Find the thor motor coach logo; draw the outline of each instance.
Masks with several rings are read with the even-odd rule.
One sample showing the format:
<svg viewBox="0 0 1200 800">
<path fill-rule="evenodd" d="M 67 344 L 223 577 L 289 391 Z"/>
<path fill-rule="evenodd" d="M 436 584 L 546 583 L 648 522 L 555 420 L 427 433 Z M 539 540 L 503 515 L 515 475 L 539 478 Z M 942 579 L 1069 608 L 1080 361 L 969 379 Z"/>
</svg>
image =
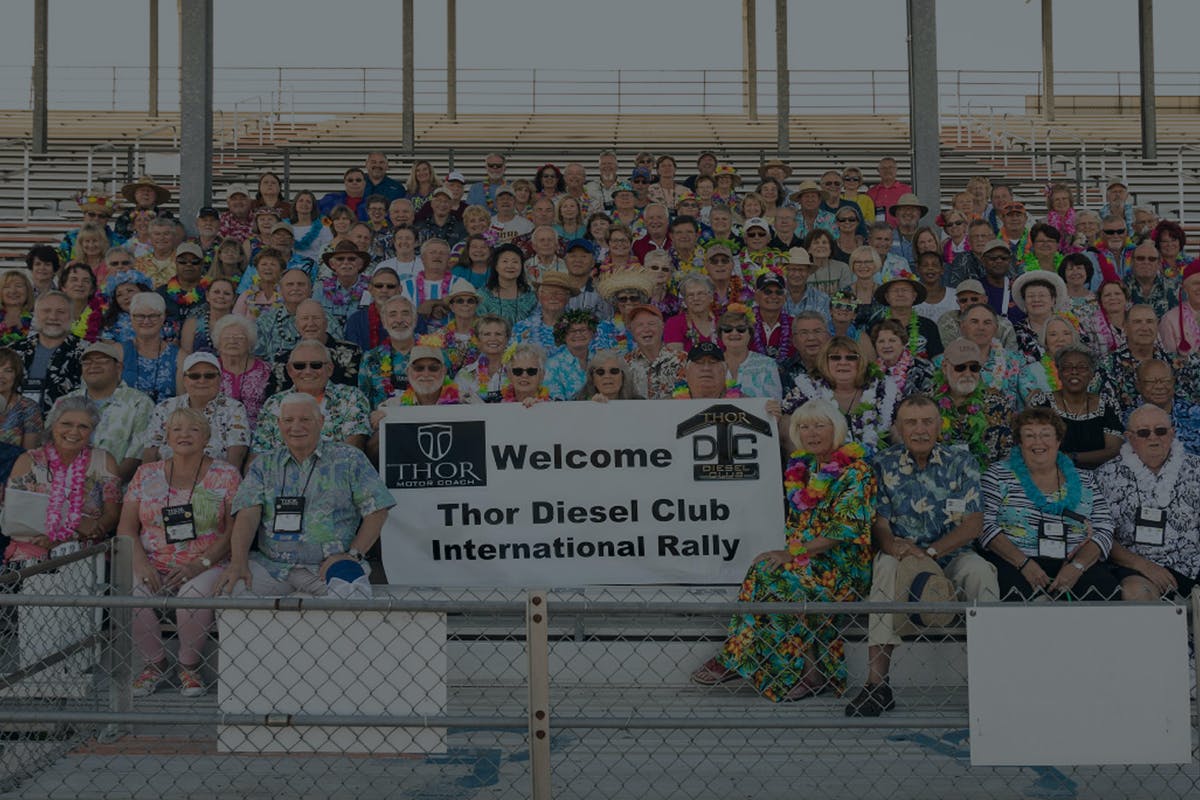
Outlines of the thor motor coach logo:
<svg viewBox="0 0 1200 800">
<path fill-rule="evenodd" d="M 713 405 L 677 425 L 676 439 L 691 435 L 694 481 L 758 480 L 759 476 L 758 453 L 757 443 L 760 435 L 770 437 L 771 427 L 769 422 L 730 404 Z"/>
<path fill-rule="evenodd" d="M 444 423 L 386 423 L 385 481 L 388 488 L 464 487 L 485 486 L 487 482 L 485 423 L 481 421 Z"/>
</svg>

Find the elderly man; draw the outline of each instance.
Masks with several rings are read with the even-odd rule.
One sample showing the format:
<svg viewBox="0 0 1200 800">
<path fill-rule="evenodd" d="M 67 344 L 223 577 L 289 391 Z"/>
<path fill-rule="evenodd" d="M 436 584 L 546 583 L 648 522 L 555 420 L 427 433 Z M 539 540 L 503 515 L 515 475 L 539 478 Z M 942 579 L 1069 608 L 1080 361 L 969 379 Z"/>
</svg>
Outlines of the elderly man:
<svg viewBox="0 0 1200 800">
<path fill-rule="evenodd" d="M 1122 220 L 1127 226 L 1132 227 L 1133 223 L 1133 206 L 1131 202 L 1127 185 L 1123 181 L 1115 180 L 1110 182 L 1106 188 L 1106 202 L 1101 208 L 1099 212 L 1102 218 L 1112 216 Z"/>
<path fill-rule="evenodd" d="M 1149 359 L 1139 364 L 1136 371 L 1136 381 L 1138 396 L 1134 406 L 1145 404 L 1160 408 L 1169 415 L 1173 425 L 1175 437 L 1190 455 L 1200 455 L 1200 418 L 1197 414 L 1195 394 L 1197 363 L 1191 359 L 1184 361 L 1177 376 L 1168 362 L 1156 359 Z"/>
<path fill-rule="evenodd" d="M 506 185 L 506 158 L 502 153 L 492 152 L 484 157 L 485 179 L 470 186 L 467 193 L 467 201 L 469 205 L 477 205 L 485 207 L 494 212 L 495 191 L 501 186 Z"/>
<path fill-rule="evenodd" d="M 41 294 L 35 302 L 31 334 L 9 346 L 22 358 L 25 373 L 24 382 L 20 389 L 22 394 L 39 405 L 44 416 L 59 398 L 80 386 L 82 356 L 87 346 L 84 340 L 71 334 L 71 300 L 59 290 L 50 290 Z"/>
<path fill-rule="evenodd" d="M 751 349 L 770 357 L 780 364 L 785 363 L 792 356 L 791 316 L 784 312 L 785 290 L 785 279 L 771 270 L 760 274 L 755 283 L 754 307 L 756 311 L 755 332 L 752 338 Z"/>
<path fill-rule="evenodd" d="M 692 215 L 679 214 L 670 224 L 669 235 L 670 246 L 668 250 L 670 257 L 670 262 L 674 269 L 680 272 L 687 272 L 697 269 L 702 268 L 704 259 L 702 250 L 698 247 L 700 235 L 700 226 L 698 220 Z"/>
<path fill-rule="evenodd" d="M 830 338 L 830 324 L 827 317 L 816 311 L 802 311 L 792 319 L 791 332 L 794 354 L 791 359 L 782 365 L 783 387 L 785 393 L 796 384 L 796 378 L 801 375 L 817 376 L 817 358 L 823 346 Z"/>
<path fill-rule="evenodd" d="M 564 194 L 575 200 L 579 204 L 581 213 L 585 219 L 593 211 L 599 210 L 599 204 L 591 198 L 586 189 L 587 179 L 586 171 L 582 164 L 572 162 L 565 165 L 563 172 L 565 187 Z"/>
<path fill-rule="evenodd" d="M 773 220 L 774 228 L 774 234 L 768 246 L 773 249 L 785 252 L 798 247 L 803 247 L 803 238 L 795 234 L 798 226 L 797 215 L 797 209 L 790 206 L 781 206 L 776 208 L 776 212 Z"/>
<path fill-rule="evenodd" d="M 154 404 L 147 395 L 126 385 L 122 380 L 124 349 L 118 342 L 101 340 L 87 345 L 81 360 L 82 387 L 68 393 L 66 397 L 80 396 L 89 400 L 97 407 L 101 418 L 92 435 L 92 444 L 109 452 L 118 464 L 118 476 L 123 484 L 129 481 L 140 464 L 149 421 L 154 409 Z"/>
<path fill-rule="evenodd" d="M 567 309 L 567 302 L 579 292 L 569 276 L 558 271 L 542 274 L 536 293 L 538 306 L 531 315 L 515 324 L 512 335 L 512 341 L 537 343 L 548 352 L 555 349 L 554 328 Z"/>
<path fill-rule="evenodd" d="M 911 269 L 906 259 L 891 251 L 894 235 L 894 229 L 886 223 L 876 222 L 868 227 L 867 243 L 878 255 L 882 266 L 880 274 L 894 274 Z"/>
<path fill-rule="evenodd" d="M 175 264 L 175 273 L 158 292 L 166 301 L 166 319 L 181 326 L 183 320 L 195 315 L 202 310 L 209 281 L 204 276 L 205 266 L 203 249 L 197 243 L 185 242 L 176 247 L 174 256 Z"/>
<path fill-rule="evenodd" d="M 524 216 L 517 213 L 515 193 L 512 187 L 506 184 L 495 189 L 494 194 L 494 203 L 495 209 L 490 230 L 497 238 L 498 243 L 506 243 L 529 235 L 534 229 L 533 223 Z"/>
<path fill-rule="evenodd" d="M 178 233 L 178 227 L 174 219 L 156 218 L 149 223 L 149 237 L 151 250 L 137 259 L 134 268 L 150 278 L 156 289 L 162 288 L 176 272 L 175 250 L 182 240 Z"/>
<path fill-rule="evenodd" d="M 716 154 L 712 151 L 706 150 L 700 152 L 696 160 L 697 170 L 697 174 L 689 177 L 684 181 L 685 186 L 690 190 L 695 192 L 697 178 L 704 177 L 712 178 L 719 163 Z"/>
<path fill-rule="evenodd" d="M 417 223 L 418 240 L 423 243 L 432 239 L 441 239 L 451 247 L 466 239 L 467 234 L 462 222 L 455 212 L 456 201 L 450 191 L 444 187 L 439 187 L 433 191 L 428 203 L 430 213 L 428 218 Z"/>
<path fill-rule="evenodd" d="M 295 316 L 300 304 L 311 297 L 312 285 L 307 273 L 299 269 L 288 269 L 282 276 L 279 283 L 279 292 L 282 303 L 263 312 L 256 321 L 258 341 L 255 354 L 270 361 L 274 360 L 279 354 L 288 352 L 300 338 L 296 325 Z"/>
<path fill-rule="evenodd" d="M 406 370 L 408 357 L 414 345 L 417 316 L 413 301 L 402 293 L 392 296 L 383 306 L 382 317 L 387 333 L 387 340 L 364 354 L 358 374 L 358 388 L 366 398 L 371 409 L 407 388 Z"/>
<path fill-rule="evenodd" d="M 896 223 L 891 246 L 891 253 L 905 259 L 908 263 L 910 269 L 916 269 L 916 255 L 913 245 L 913 239 L 923 216 L 928 213 L 928 207 L 922 204 L 916 195 L 911 193 L 906 193 L 899 198 L 896 203 L 889 210 L 890 215 L 895 217 Z"/>
<path fill-rule="evenodd" d="M 440 335 L 426 335 L 411 349 L 406 369 L 407 387 L 403 392 L 386 400 L 370 414 L 369 420 L 372 432 L 366 446 L 366 454 L 372 463 L 377 463 L 379 450 L 379 423 L 386 416 L 388 407 L 455 405 L 463 403 L 458 386 L 449 376 L 448 359 Z"/>
<path fill-rule="evenodd" d="M 1158 317 L 1149 305 L 1133 305 L 1126 314 L 1126 342 L 1104 358 L 1097 369 L 1097 382 L 1110 407 L 1119 409 L 1123 420 L 1139 403 L 1139 391 L 1137 383 L 1137 371 L 1140 364 L 1151 359 L 1157 359 L 1167 363 L 1169 357 L 1158 341 Z"/>
<path fill-rule="evenodd" d="M 299 339 L 322 342 L 329 350 L 333 365 L 332 382 L 347 386 L 357 386 L 359 370 L 364 352 L 354 343 L 335 338 L 328 332 L 328 317 L 321 305 L 316 300 L 308 299 L 298 304 L 294 320 Z M 293 387 L 287 370 L 290 352 L 283 352 L 275 356 L 267 391 L 270 395 Z"/>
<path fill-rule="evenodd" d="M 1200 484 L 1194 478 L 1200 471 L 1200 457 L 1187 453 L 1175 436 L 1175 431 L 1168 413 L 1157 406 L 1143 405 L 1134 410 L 1130 416 L 1119 457 L 1102 465 L 1095 473 L 1096 483 L 1107 501 L 1114 524 L 1114 545 L 1109 558 L 1118 566 L 1114 572 L 1121 583 L 1123 599 L 1135 601 L 1151 601 L 1163 596 L 1188 597 L 1200 577 L 1200 544 L 1195 533 L 1200 529 Z"/>
<path fill-rule="evenodd" d="M 389 163 L 386 154 L 380 151 L 373 151 L 367 154 L 364 165 L 366 176 L 366 183 L 364 189 L 364 196 L 381 195 L 386 198 L 389 204 L 393 201 L 407 196 L 406 186 L 400 181 L 388 176 Z"/>
<path fill-rule="evenodd" d="M 624 357 L 638 392 L 647 399 L 668 399 L 682 378 L 683 354 L 664 346 L 662 340 L 664 325 L 662 312 L 653 305 L 638 303 L 627 310 L 625 317 L 630 339 L 634 346 Z"/>
<path fill-rule="evenodd" d="M 364 274 L 370 256 L 348 241 L 341 241 L 323 255 L 323 259 L 334 274 L 329 278 L 321 279 L 314 288 L 313 296 L 326 312 L 332 332 L 339 337 L 344 334 L 346 322 L 350 315 L 360 307 L 363 295 L 368 289 L 369 277 Z"/>
<path fill-rule="evenodd" d="M 616 153 L 611 150 L 605 150 L 599 154 L 597 163 L 598 177 L 585 183 L 585 189 L 592 202 L 591 211 L 612 210 L 614 206 L 612 194 L 619 181 L 618 172 L 619 165 Z"/>
<path fill-rule="evenodd" d="M 683 399 L 719 399 L 727 396 L 725 359 L 724 353 L 717 345 L 710 342 L 701 342 L 689 349 L 684 370 L 684 385 L 681 392 L 677 390 L 674 396 Z"/>
<path fill-rule="evenodd" d="M 1154 311 L 1160 320 L 1179 303 L 1180 281 L 1176 278 L 1167 278 L 1161 271 L 1162 260 L 1157 247 L 1152 240 L 1147 239 L 1132 250 L 1132 268 L 1125 282 L 1132 303 L 1149 305 Z"/>
<path fill-rule="evenodd" d="M 389 510 L 396 503 L 374 468 L 361 452 L 344 444 L 322 440 L 323 418 L 320 404 L 308 394 L 294 393 L 284 398 L 279 406 L 282 444 L 262 454 L 248 469 L 231 506 L 236 517 L 232 534 L 230 560 L 218 587 L 218 592 L 275 596 L 300 592 L 316 596 L 371 597 L 364 556 L 377 541 Z M 249 546 L 257 539 L 258 549 L 252 554 Z"/>
<path fill-rule="evenodd" d="M 987 297 L 983 284 L 976 279 L 965 279 L 955 286 L 955 298 L 958 308 L 942 314 L 937 321 L 940 337 L 943 342 L 951 341 L 961 335 L 960 325 L 967 311 L 974 306 L 987 304 Z M 997 338 L 1005 349 L 1015 352 L 1017 348 L 1016 334 L 1011 322 L 1005 317 L 996 315 L 997 327 Z"/>
<path fill-rule="evenodd" d="M 653 250 L 670 250 L 672 242 L 668 226 L 669 222 L 669 212 L 665 205 L 658 203 L 651 203 L 643 209 L 643 218 L 646 229 L 645 235 L 633 243 L 632 248 L 633 255 L 640 262 L 644 262 L 645 256 Z"/>
<path fill-rule="evenodd" d="M 439 326 L 444 323 L 450 312 L 445 297 L 454 278 L 449 264 L 450 246 L 444 239 L 432 238 L 422 244 L 420 254 L 423 268 L 411 277 L 401 279 L 401 292 L 413 300 L 419 315 L 432 325 Z"/>
<path fill-rule="evenodd" d="M 250 425 L 244 405 L 221 391 L 221 364 L 216 355 L 202 350 L 191 354 L 183 362 L 181 371 L 182 381 L 181 394 L 158 403 L 150 420 L 142 460 L 147 463 L 171 457 L 172 451 L 166 440 L 166 422 L 175 411 L 186 408 L 202 413 L 212 429 L 205 451 L 211 458 L 225 461 L 241 470 L 250 442 Z"/>
<path fill-rule="evenodd" d="M 377 346 L 387 336 L 382 317 L 382 309 L 386 301 L 400 291 L 400 280 L 396 271 L 388 267 L 378 267 L 372 272 L 368 285 L 369 292 L 363 299 L 369 298 L 369 304 L 361 307 L 348 317 L 343 335 L 346 341 L 365 351 Z"/>
<path fill-rule="evenodd" d="M 925 557 L 936 560 L 966 600 L 995 601 L 999 596 L 995 567 L 970 547 L 982 530 L 983 512 L 979 466 L 967 451 L 938 443 L 942 422 L 936 402 L 920 394 L 907 397 L 896 409 L 895 430 L 902 442 L 877 454 L 874 463 L 879 489 L 872 535 L 876 550 L 869 601 L 890 602 L 899 599 L 894 595 L 900 559 Z M 892 653 L 901 640 L 895 614 L 874 614 L 869 617 L 868 650 L 869 674 L 865 688 L 846 707 L 847 716 L 878 716 L 895 705 L 888 679 Z"/>
<path fill-rule="evenodd" d="M 893 227 L 896 223 L 896 219 L 888 211 L 902 195 L 912 193 L 912 187 L 897 180 L 898 168 L 897 161 L 888 155 L 879 160 L 877 167 L 879 178 L 879 182 L 866 191 L 877 210 L 886 212 L 885 221 Z"/>
<path fill-rule="evenodd" d="M 530 243 L 533 249 L 533 254 L 525 262 L 524 269 L 526 278 L 531 287 L 537 288 L 540 284 L 543 277 L 550 273 L 566 273 L 565 261 L 558 255 L 559 240 L 554 228 L 549 225 L 540 225 L 533 230 L 530 239 Z"/>
<path fill-rule="evenodd" d="M 983 281 L 984 271 L 981 255 L 986 247 L 995 237 L 989 222 L 982 219 L 974 219 L 968 224 L 967 235 L 969 248 L 954 256 L 946 273 L 944 282 L 947 287 L 954 287 L 966 280 Z"/>
<path fill-rule="evenodd" d="M 346 205 L 361 221 L 366 219 L 366 205 L 365 201 L 366 175 L 364 171 L 357 167 L 351 167 L 343 173 L 343 191 L 326 193 L 318 202 L 318 209 L 323 216 L 327 216 L 337 205 Z"/>
<path fill-rule="evenodd" d="M 1016 303 L 1012 290 L 1014 264 L 1011 247 L 1001 239 L 994 239 L 985 245 L 980 255 L 984 271 L 982 285 L 988 303 L 998 315 L 1012 322 L 1020 322 L 1025 316 Z"/>
<path fill-rule="evenodd" d="M 291 352 L 287 367 L 295 391 L 307 394 L 317 400 L 322 410 L 323 420 L 321 435 L 324 440 L 344 443 L 362 449 L 370 433 L 369 419 L 370 409 L 366 397 L 356 388 L 330 382 L 333 369 L 329 351 L 323 343 L 312 340 L 301 340 Z M 251 448 L 254 455 L 260 455 L 281 446 L 280 406 L 288 391 L 273 395 L 265 401 L 260 413 Z"/>
<path fill-rule="evenodd" d="M 600 319 L 611 319 L 614 310 L 599 293 L 594 276 L 596 264 L 596 247 L 590 240 L 579 238 L 567 243 L 563 260 L 566 273 L 577 292 L 567 303 L 566 310 L 582 310 L 591 311 Z"/>
<path fill-rule="evenodd" d="M 788 250 L 787 262 L 783 268 L 785 290 L 783 312 L 790 317 L 795 317 L 803 312 L 815 312 L 821 315 L 827 325 L 831 323 L 830 314 L 830 296 L 821 289 L 808 285 L 814 264 L 809 253 L 803 247 L 795 247 Z"/>
<path fill-rule="evenodd" d="M 1015 410 L 1013 398 L 997 389 L 986 386 L 981 379 L 982 360 L 978 346 L 967 339 L 960 338 L 951 342 L 943 354 L 943 375 L 935 376 L 935 385 L 940 377 L 942 385 L 934 387 L 934 399 L 938 402 L 943 423 L 944 439 L 947 443 L 965 446 L 977 461 L 981 469 L 1007 456 L 1012 446 L 1011 416 Z"/>
<path fill-rule="evenodd" d="M 796 236 L 804 238 L 814 230 L 823 229 L 836 236 L 836 218 L 834 214 L 821 208 L 822 199 L 820 188 L 816 182 L 807 180 L 800 183 L 796 190 L 789 197 L 798 207 Z"/>
<path fill-rule="evenodd" d="M 222 237 L 231 238 L 238 242 L 242 242 L 249 238 L 252 231 L 253 222 L 252 207 L 250 191 L 244 184 L 233 184 L 226 189 L 226 204 L 227 210 L 220 215 L 220 233 Z"/>
<path fill-rule="evenodd" d="M 1001 218 L 1001 227 L 996 237 L 1005 242 L 1013 251 L 1018 262 L 1022 262 L 1029 251 L 1021 249 L 1022 244 L 1025 243 L 1029 217 L 1025 205 L 1018 201 L 1012 201 L 1004 209 Z"/>
</svg>

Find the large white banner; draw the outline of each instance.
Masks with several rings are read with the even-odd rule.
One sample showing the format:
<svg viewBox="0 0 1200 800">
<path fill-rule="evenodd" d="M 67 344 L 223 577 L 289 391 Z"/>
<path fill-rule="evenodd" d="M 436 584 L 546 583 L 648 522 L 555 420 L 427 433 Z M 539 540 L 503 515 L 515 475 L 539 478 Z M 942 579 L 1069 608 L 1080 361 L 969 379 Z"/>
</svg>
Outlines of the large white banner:
<svg viewBox="0 0 1200 800">
<path fill-rule="evenodd" d="M 784 547 L 783 502 L 777 433 L 761 399 L 541 403 L 530 408 L 509 404 L 393 408 L 381 425 L 380 472 L 397 500 L 382 534 L 383 560 L 390 584 L 465 587 L 576 586 L 597 584 L 738 583 L 755 554 Z"/>
</svg>

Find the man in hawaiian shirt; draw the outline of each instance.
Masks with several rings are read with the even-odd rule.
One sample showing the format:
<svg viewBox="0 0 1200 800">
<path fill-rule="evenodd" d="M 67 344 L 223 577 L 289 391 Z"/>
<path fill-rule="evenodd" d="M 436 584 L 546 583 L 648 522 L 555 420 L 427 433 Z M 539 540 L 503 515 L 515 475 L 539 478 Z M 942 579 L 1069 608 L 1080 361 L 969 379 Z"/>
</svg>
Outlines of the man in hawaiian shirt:
<svg viewBox="0 0 1200 800">
<path fill-rule="evenodd" d="M 44 416 L 57 399 L 74 390 L 80 385 L 82 355 L 87 346 L 87 342 L 71 333 L 71 302 L 67 295 L 57 290 L 49 290 L 40 295 L 35 302 L 31 334 L 10 346 L 21 357 L 25 372 L 24 382 L 20 390 L 23 395 L 39 404 Z"/>
</svg>

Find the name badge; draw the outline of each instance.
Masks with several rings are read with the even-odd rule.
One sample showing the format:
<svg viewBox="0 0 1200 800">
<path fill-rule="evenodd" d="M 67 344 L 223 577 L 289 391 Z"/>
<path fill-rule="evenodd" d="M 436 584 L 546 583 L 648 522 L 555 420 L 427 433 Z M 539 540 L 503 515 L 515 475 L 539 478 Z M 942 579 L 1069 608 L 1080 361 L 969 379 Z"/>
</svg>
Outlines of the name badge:
<svg viewBox="0 0 1200 800">
<path fill-rule="evenodd" d="M 1066 559 L 1066 531 L 1063 523 L 1055 521 L 1042 521 L 1040 528 L 1038 544 L 1039 548 L 1039 556 L 1048 558 L 1061 559 Z"/>
<path fill-rule="evenodd" d="M 1165 542 L 1165 531 L 1166 523 L 1164 509 L 1146 506 L 1140 506 L 1135 521 L 1135 543 L 1152 546 L 1162 546 Z"/>
<path fill-rule="evenodd" d="M 950 515 L 962 515 L 966 513 L 966 501 L 962 498 L 949 498 L 945 504 L 945 512 Z"/>
<path fill-rule="evenodd" d="M 45 379 L 39 379 L 27 378 L 23 383 L 20 390 L 21 394 L 28 399 L 40 405 L 42 401 L 45 389 Z"/>
<path fill-rule="evenodd" d="M 185 505 L 165 506 L 162 510 L 163 523 L 166 539 L 170 543 L 180 543 L 190 541 L 196 538 L 193 507 L 190 503 Z"/>
<path fill-rule="evenodd" d="M 301 496 L 284 496 L 276 498 L 275 503 L 274 526 L 273 533 L 278 534 L 283 534 L 289 539 L 298 539 L 303 527 L 303 520 L 305 505 L 305 498 Z"/>
</svg>

